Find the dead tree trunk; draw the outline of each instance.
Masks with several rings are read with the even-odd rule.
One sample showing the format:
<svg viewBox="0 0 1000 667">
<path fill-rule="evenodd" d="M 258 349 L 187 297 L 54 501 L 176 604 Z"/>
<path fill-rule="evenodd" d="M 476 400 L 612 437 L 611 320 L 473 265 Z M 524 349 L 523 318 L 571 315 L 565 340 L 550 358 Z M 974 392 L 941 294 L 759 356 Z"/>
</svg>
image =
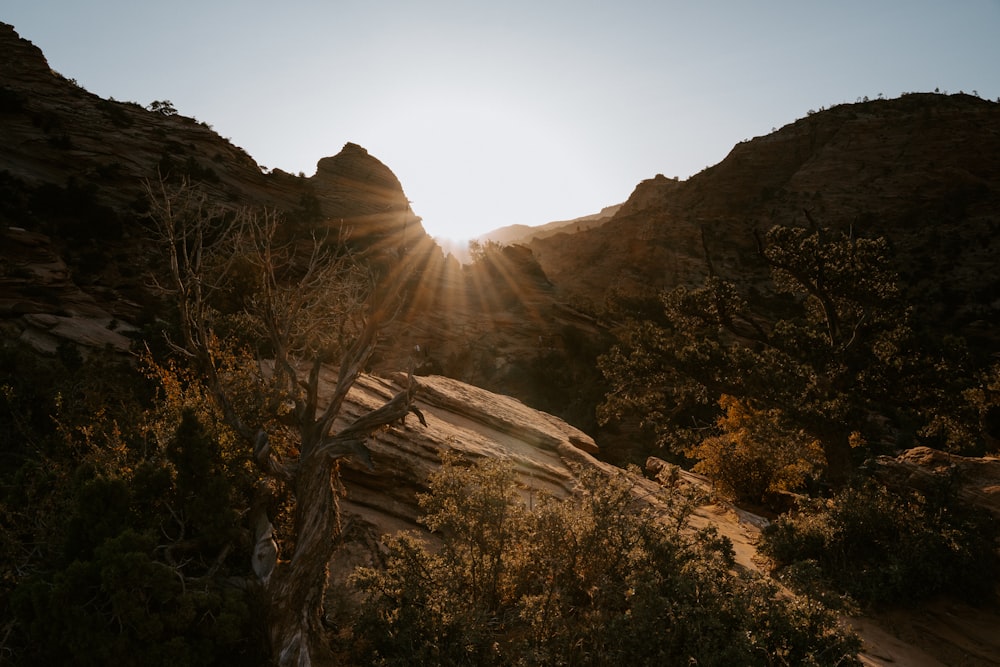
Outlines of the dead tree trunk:
<svg viewBox="0 0 1000 667">
<path fill-rule="evenodd" d="M 384 405 L 363 415 L 335 435 L 303 448 L 303 455 L 293 468 L 293 485 L 296 498 L 295 513 L 296 547 L 289 561 L 275 562 L 274 572 L 258 572 L 267 599 L 269 636 L 274 657 L 279 665 L 303 667 L 314 664 L 315 657 L 323 653 L 323 616 L 329 564 L 341 535 L 340 514 L 335 481 L 340 458 L 351 455 L 370 465 L 370 455 L 364 442 L 368 434 L 413 412 L 425 426 L 423 415 L 412 405 L 418 386 L 410 375 L 406 387 Z"/>
<path fill-rule="evenodd" d="M 333 248 L 325 237 L 284 240 L 278 217 L 272 212 L 207 213 L 204 195 L 187 186 L 172 192 L 162 180 L 158 188 L 148 187 L 155 233 L 169 260 L 169 278 L 156 284 L 176 301 L 181 317 L 181 341 L 170 344 L 199 371 L 225 422 L 252 448 L 253 457 L 267 480 L 259 486 L 250 517 L 255 543 L 250 563 L 264 596 L 273 658 L 281 666 L 310 667 L 324 651 L 323 615 L 329 563 L 342 533 L 337 495 L 339 459 L 348 455 L 370 466 L 372 458 L 365 443 L 370 433 L 413 412 L 425 423 L 413 404 L 418 385 L 410 375 L 405 388 L 383 406 L 366 413 L 334 434 L 333 426 L 352 387 L 372 357 L 382 328 L 393 317 L 393 306 L 414 262 L 404 261 L 395 273 L 396 282 L 377 294 L 374 278 L 343 248 Z M 238 257 L 257 283 L 243 284 L 247 333 L 257 336 L 273 354 L 271 361 L 254 364 L 253 381 L 234 384 L 232 350 L 220 341 L 214 323 L 213 294 L 225 293 L 234 259 Z M 283 559 L 268 510 L 269 498 L 280 485 L 294 494 L 294 552 Z M 320 377 L 324 361 L 340 360 L 336 385 L 320 407 Z M 272 448 L 271 437 L 280 433 L 285 440 L 295 440 L 299 455 L 286 459 Z"/>
<path fill-rule="evenodd" d="M 302 460 L 295 491 L 296 498 L 309 498 L 308 502 L 297 502 L 295 510 L 296 548 L 289 561 L 280 563 L 265 586 L 268 608 L 268 630 L 273 656 L 278 664 L 303 666 L 313 664 L 313 660 L 322 650 L 324 605 L 329 563 L 341 533 L 339 506 L 333 481 L 338 463 L 329 457 L 315 456 L 310 460 Z"/>
</svg>

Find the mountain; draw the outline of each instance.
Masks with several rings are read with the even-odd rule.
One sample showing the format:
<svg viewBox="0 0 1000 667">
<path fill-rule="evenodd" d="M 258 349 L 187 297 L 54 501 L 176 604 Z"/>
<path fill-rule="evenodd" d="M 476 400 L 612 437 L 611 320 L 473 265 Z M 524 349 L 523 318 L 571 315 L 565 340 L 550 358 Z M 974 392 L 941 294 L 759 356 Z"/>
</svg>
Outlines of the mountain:
<svg viewBox="0 0 1000 667">
<path fill-rule="evenodd" d="M 1000 305 L 994 298 L 1000 291 L 996 268 L 1000 250 L 1000 104 L 967 95 L 907 94 L 900 98 L 841 105 L 810 115 L 765 136 L 737 144 L 722 162 L 682 182 L 658 176 L 642 182 L 612 219 L 599 227 L 575 234 L 536 238 L 528 245 L 561 296 L 599 311 L 610 291 L 648 294 L 680 284 L 699 283 L 707 273 L 706 247 L 716 270 L 724 276 L 754 276 L 767 271 L 755 252 L 754 230 L 764 231 L 774 225 L 808 226 L 810 217 L 822 226 L 866 236 L 885 236 L 892 244 L 908 295 L 922 306 L 921 317 L 995 344 Z"/>
<path fill-rule="evenodd" d="M 0 338 L 21 341 L 43 356 L 109 350 L 125 355 L 137 334 L 158 321 L 168 306 L 148 286 L 149 271 L 162 259 L 148 241 L 146 188 L 187 179 L 198 184 L 216 207 L 272 207 L 294 229 L 342 234 L 346 245 L 383 277 L 410 258 L 419 268 L 401 292 L 402 302 L 375 363 L 351 396 L 345 416 L 360 414 L 398 389 L 388 372 L 413 367 L 425 387 L 417 403 L 429 419 L 426 431 L 407 423 L 386 428 L 373 441 L 375 472 L 353 463 L 344 465 L 349 556 L 335 575 L 342 576 L 351 563 L 378 559 L 380 532 L 414 526 L 415 499 L 444 450 L 455 449 L 473 458 L 510 455 L 526 488 L 569 494 L 582 467 L 606 472 L 636 432 L 599 428 L 593 413 L 605 390 L 594 360 L 610 345 L 616 323 L 604 304 L 615 295 L 645 299 L 668 287 L 699 284 L 708 272 L 708 258 L 719 274 L 754 283 L 768 271 L 757 255 L 754 232 L 775 225 L 820 225 L 889 238 L 909 297 L 926 325 L 968 340 L 981 352 L 995 355 L 999 341 L 1000 105 L 967 95 L 918 94 L 829 108 L 737 146 L 721 163 L 683 181 L 656 176 L 639 183 L 627 201 L 582 218 L 534 227 L 512 225 L 485 236 L 505 245 L 470 267 L 448 258 L 426 233 L 391 168 L 353 142 L 319 161 L 312 177 L 262 169 L 246 152 L 164 101 L 150 107 L 99 98 L 51 71 L 40 50 L 0 23 L 0 266 Z M 1000 650 L 971 611 L 938 606 L 930 634 L 920 619 L 900 613 L 881 625 L 865 618 L 870 664 L 938 664 L 976 653 L 986 665 Z M 878 462 L 895 479 L 926 478 L 919 465 L 943 476 L 951 469 L 990 470 L 968 494 L 996 508 L 995 464 L 910 454 Z M 698 525 L 716 524 L 736 544 L 738 563 L 753 568 L 753 536 L 761 519 L 721 503 L 698 508 Z M 884 628 L 905 627 L 905 643 Z M 648 489 L 653 482 L 635 476 L 636 489 Z"/>
<path fill-rule="evenodd" d="M 1000 186 L 1000 105 L 968 95 L 911 94 L 895 99 L 841 105 L 809 115 L 770 134 L 738 144 L 723 161 L 684 181 L 656 176 L 638 184 L 627 201 L 591 216 L 529 228 L 516 225 L 491 232 L 493 240 L 515 243 L 488 265 L 463 267 L 446 257 L 427 235 L 392 170 L 355 143 L 320 161 L 309 178 L 261 168 L 243 151 L 199 121 L 176 112 L 168 102 L 150 106 L 101 99 L 51 71 L 41 51 L 2 24 L 0 42 L 10 56 L 0 66 L 0 117 L 4 140 L 0 150 L 0 215 L 6 271 L 0 278 L 0 311 L 6 328 L 50 350 L 72 328 L 65 316 L 85 313 L 90 339 L 125 343 L 115 335 L 154 318 L 161 307 L 144 284 L 151 257 L 145 235 L 146 186 L 160 178 L 195 180 L 220 207 L 272 207 L 293 223 L 338 234 L 387 274 L 403 254 L 419 257 L 419 267 L 379 361 L 387 368 L 416 364 L 419 372 L 440 373 L 518 397 L 601 436 L 592 413 L 604 390 L 592 361 L 610 344 L 606 300 L 614 294 L 643 298 L 679 284 L 699 284 L 707 273 L 706 250 L 718 274 L 754 282 L 768 273 L 756 252 L 755 233 L 776 225 L 805 225 L 810 218 L 827 227 L 889 238 L 906 288 L 921 320 L 962 336 L 985 350 L 996 349 L 1000 285 L 997 274 Z"/>
<path fill-rule="evenodd" d="M 403 295 L 408 300 L 391 326 L 378 360 L 382 367 L 393 369 L 416 364 L 418 372 L 440 372 L 490 389 L 511 393 L 593 430 L 592 406 L 597 396 L 577 397 L 580 385 L 594 386 L 594 371 L 572 357 L 568 346 L 602 340 L 602 326 L 556 299 L 530 252 L 510 251 L 498 280 L 498 267 L 464 267 L 446 258 L 410 207 L 402 185 L 389 168 L 357 144 L 348 143 L 336 154 L 319 160 L 315 174 L 309 177 L 261 169 L 246 152 L 215 133 L 207 123 L 182 115 L 164 100 L 147 108 L 135 103 L 101 99 L 52 71 L 39 48 L 20 38 L 12 26 L 0 24 L 0 47 L 10 56 L 0 66 L 0 195 L 0 255 L 6 268 L 0 275 L 0 323 L 12 335 L 50 352 L 62 341 L 127 347 L 123 332 L 154 320 L 163 307 L 147 286 L 151 264 L 158 260 L 149 245 L 146 217 L 148 203 L 147 186 L 186 179 L 204 190 L 212 205 L 225 209 L 268 207 L 279 212 L 289 224 L 303 226 L 312 233 L 331 233 L 374 265 L 379 275 L 389 275 L 405 254 L 420 266 Z M 564 377 L 540 383 L 543 368 L 562 367 Z M 588 374 L 586 382 L 569 379 Z"/>
<path fill-rule="evenodd" d="M 496 243 L 502 245 L 517 245 L 526 244 L 536 238 L 543 238 L 564 232 L 576 232 L 601 225 L 610 220 L 621 206 L 620 204 L 605 207 L 598 213 L 567 220 L 555 221 L 535 226 L 520 224 L 514 224 L 492 230 L 472 240 L 479 243 Z M 452 255 L 461 262 L 467 264 L 473 260 L 468 247 L 468 241 L 453 241 L 449 239 L 437 239 L 444 252 Z"/>
<path fill-rule="evenodd" d="M 707 273 L 706 250 L 720 275 L 761 281 L 768 271 L 756 253 L 754 232 L 775 225 L 805 225 L 810 218 L 827 227 L 890 239 L 904 284 L 921 320 L 963 336 L 984 350 L 996 349 L 999 289 L 997 271 L 1000 196 L 1000 105 L 968 95 L 911 94 L 895 99 L 841 105 L 809 115 L 770 134 L 738 144 L 723 161 L 684 181 L 657 176 L 639 183 L 627 201 L 587 217 L 530 228 L 516 225 L 491 232 L 491 239 L 516 244 L 489 266 L 459 266 L 428 237 L 392 170 L 355 143 L 320 161 L 311 177 L 264 170 L 243 151 L 199 121 L 176 112 L 167 102 L 148 109 L 134 103 L 101 99 L 51 71 L 41 51 L 2 24 L 0 42 L 10 56 L 0 66 L 0 117 L 4 140 L 0 150 L 0 220 L 6 236 L 2 251 L 8 268 L 0 278 L 0 311 L 6 328 L 50 350 L 72 326 L 63 317 L 85 313 L 90 339 L 124 342 L 114 335 L 154 318 L 161 307 L 145 285 L 150 259 L 144 228 L 147 183 L 183 177 L 195 181 L 222 207 L 272 207 L 293 223 L 348 236 L 344 240 L 388 273 L 404 252 L 419 257 L 420 270 L 405 293 L 408 300 L 379 359 L 386 368 L 417 364 L 418 372 L 439 373 L 519 397 L 602 437 L 593 415 L 604 388 L 592 362 L 611 342 L 605 302 L 614 294 L 643 298 L 679 284 L 699 284 Z"/>
<path fill-rule="evenodd" d="M 526 244 L 537 238 L 545 238 L 564 232 L 572 233 L 600 226 L 611 219 L 623 204 L 618 204 L 605 207 L 597 213 L 568 220 L 555 221 L 536 226 L 530 226 L 522 224 L 515 224 L 492 230 L 478 237 L 478 241 L 491 241 L 505 245 L 514 244 Z"/>
</svg>

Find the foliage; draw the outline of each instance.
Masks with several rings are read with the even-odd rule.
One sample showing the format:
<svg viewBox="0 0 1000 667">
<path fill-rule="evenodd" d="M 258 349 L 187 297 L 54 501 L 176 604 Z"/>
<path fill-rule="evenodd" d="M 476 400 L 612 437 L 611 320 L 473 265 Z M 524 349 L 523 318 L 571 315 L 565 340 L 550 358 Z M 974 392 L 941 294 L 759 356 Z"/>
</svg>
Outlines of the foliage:
<svg viewBox="0 0 1000 667">
<path fill-rule="evenodd" d="M 818 571 L 821 581 L 836 592 L 848 594 L 863 604 L 889 604 L 914 601 L 945 593 L 976 601 L 992 595 L 991 583 L 996 581 L 998 561 L 995 547 L 999 527 L 987 514 L 959 506 L 945 487 L 926 495 L 913 491 L 893 491 L 871 479 L 845 488 L 828 501 L 816 500 L 805 503 L 795 514 L 782 516 L 765 530 L 759 551 L 772 560 L 774 569 L 780 573 L 801 571 L 803 567 Z"/>
<path fill-rule="evenodd" d="M 921 435 L 938 439 L 944 448 L 953 451 L 960 451 L 983 455 L 1000 453 L 1000 372 L 1000 363 L 996 363 L 982 370 L 973 381 L 956 387 L 953 383 L 932 388 L 925 412 L 926 424 L 921 431 Z"/>
<path fill-rule="evenodd" d="M 168 100 L 158 100 L 152 102 L 147 106 L 148 110 L 157 113 L 167 116 L 177 115 L 178 112 L 172 103 Z"/>
<path fill-rule="evenodd" d="M 823 452 L 818 442 L 802 431 L 790 427 L 780 410 L 774 409 L 755 410 L 734 397 L 723 395 L 719 404 L 725 412 L 716 422 L 720 435 L 707 438 L 691 450 L 690 455 L 699 461 L 694 470 L 709 476 L 727 496 L 755 503 L 764 502 L 771 493 L 800 490 L 807 480 L 819 477 L 825 463 Z"/>
<path fill-rule="evenodd" d="M 752 300 L 712 271 L 699 288 L 679 287 L 662 295 L 663 321 L 631 320 L 619 334 L 619 342 L 599 363 L 612 388 L 598 412 L 603 424 L 636 415 L 655 434 L 657 443 L 676 454 L 696 452 L 707 428 L 718 419 L 713 406 L 723 394 L 736 398 L 751 412 L 778 410 L 792 432 L 808 434 L 803 442 L 820 442 L 831 476 L 842 480 L 852 464 L 852 445 L 892 442 L 908 436 L 904 426 L 917 420 L 920 407 L 909 400 L 913 382 L 932 383 L 941 373 L 919 349 L 908 323 L 908 309 L 901 300 L 885 240 L 831 234 L 821 229 L 772 228 L 760 242 L 761 256 L 771 269 L 771 297 L 757 289 Z"/>
<path fill-rule="evenodd" d="M 412 533 L 388 539 L 385 569 L 359 569 L 353 580 L 365 597 L 362 612 L 354 627 L 356 659 L 365 664 L 443 664 L 512 665 L 564 664 L 837 665 L 857 664 L 858 641 L 838 628 L 835 617 L 814 602 L 781 598 L 775 587 L 735 567 L 731 545 L 711 530 L 694 531 L 686 526 L 687 506 L 676 497 L 661 498 L 671 510 L 662 516 L 636 494 L 624 476 L 608 479 L 581 469 L 578 493 L 564 500 L 532 494 L 526 506 L 509 463 L 489 459 L 466 468 L 457 459 L 447 459 L 430 481 L 430 493 L 420 498 L 424 524 L 434 532 L 434 546 Z"/>
<path fill-rule="evenodd" d="M 381 331 L 413 266 L 405 262 L 395 268 L 396 283 L 377 291 L 374 277 L 348 250 L 345 244 L 316 230 L 303 238 L 301 225 L 288 226 L 275 210 L 225 210 L 212 206 L 205 192 L 183 179 L 176 185 L 161 177 L 157 184 L 146 184 L 150 202 L 150 231 L 167 258 L 167 268 L 157 279 L 157 287 L 178 309 L 177 339 L 169 342 L 172 352 L 189 364 L 192 379 L 174 383 L 161 366 L 152 370 L 162 378 L 166 395 L 177 394 L 179 404 L 190 402 L 183 394 L 206 397 L 213 421 L 237 443 L 243 459 L 256 467 L 247 519 L 252 531 L 252 568 L 268 618 L 267 633 L 274 660 L 284 665 L 309 663 L 325 651 L 324 605 L 329 563 L 341 530 L 337 492 L 340 457 L 351 456 L 371 466 L 366 436 L 414 411 L 423 423 L 423 416 L 411 406 L 418 386 L 412 381 L 390 401 L 334 429 L 349 391 L 374 354 Z M 340 365 L 332 390 L 321 393 L 321 378 L 328 364 Z"/>
<path fill-rule="evenodd" d="M 97 107 L 101 112 L 116 128 L 125 129 L 132 127 L 134 123 L 134 119 L 126 109 L 126 105 L 116 101 L 112 98 L 107 100 L 102 99 L 97 101 Z"/>
<path fill-rule="evenodd" d="M 0 349 L 0 369 L 4 378 L 0 393 L 0 435 L 5 443 L 0 492 L 0 614 L 5 620 L 0 653 L 10 664 L 227 664 L 235 655 L 253 665 L 263 655 L 255 603 L 246 592 L 226 582 L 247 572 L 248 542 L 240 511 L 246 509 L 241 465 L 212 438 L 190 412 L 178 415 L 172 426 L 147 409 L 154 392 L 125 360 L 92 352 L 85 357 L 66 345 L 50 360 L 12 344 Z M 160 422 L 164 439 L 152 436 Z"/>
<path fill-rule="evenodd" d="M 506 246 L 501 242 L 493 240 L 489 240 L 481 241 L 474 239 L 469 241 L 468 246 L 468 252 L 473 264 L 484 263 L 493 263 Z"/>
</svg>

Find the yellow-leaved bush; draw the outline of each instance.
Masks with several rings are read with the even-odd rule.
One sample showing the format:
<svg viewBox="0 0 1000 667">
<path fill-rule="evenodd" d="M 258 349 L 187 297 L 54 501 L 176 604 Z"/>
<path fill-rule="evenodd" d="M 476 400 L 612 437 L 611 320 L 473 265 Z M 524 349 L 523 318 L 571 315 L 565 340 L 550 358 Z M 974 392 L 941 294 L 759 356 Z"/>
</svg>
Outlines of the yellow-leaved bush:
<svg viewBox="0 0 1000 667">
<path fill-rule="evenodd" d="M 800 429 L 791 428 L 780 409 L 757 409 L 746 401 L 724 394 L 718 403 L 724 412 L 715 423 L 720 434 L 707 438 L 688 451 L 689 456 L 698 460 L 694 470 L 709 476 L 724 495 L 741 500 L 755 502 L 766 501 L 772 494 L 798 490 L 808 479 L 817 477 L 825 468 L 825 459 L 820 442 Z"/>
</svg>

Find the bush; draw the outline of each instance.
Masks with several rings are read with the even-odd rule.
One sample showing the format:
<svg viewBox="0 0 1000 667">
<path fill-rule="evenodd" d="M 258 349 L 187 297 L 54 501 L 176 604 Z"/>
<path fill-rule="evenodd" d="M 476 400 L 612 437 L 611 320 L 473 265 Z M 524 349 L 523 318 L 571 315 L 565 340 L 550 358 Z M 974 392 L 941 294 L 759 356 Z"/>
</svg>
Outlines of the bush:
<svg viewBox="0 0 1000 667">
<path fill-rule="evenodd" d="M 764 531 L 760 552 L 771 559 L 776 572 L 805 570 L 817 570 L 825 585 L 869 605 L 911 602 L 947 592 L 970 601 L 978 601 L 993 594 L 993 586 L 984 584 L 995 582 L 998 562 L 996 551 L 997 525 L 989 515 L 960 507 L 946 490 L 926 496 L 915 491 L 897 492 L 871 480 L 844 489 L 829 501 L 811 501 L 800 506 L 797 513 L 779 518 Z"/>
<path fill-rule="evenodd" d="M 179 665 L 262 664 L 265 654 L 260 611 L 247 589 L 233 583 L 247 569 L 249 544 L 242 540 L 234 486 L 218 446 L 190 411 L 184 417 L 163 454 L 135 459 L 129 451 L 92 456 L 77 468 L 63 509 L 66 515 L 61 545 L 16 583 L 10 601 L 16 664 L 135 665 Z M 113 443 L 100 442 L 102 448 L 111 450 Z"/>
<path fill-rule="evenodd" d="M 768 496 L 776 493 L 799 490 L 807 480 L 819 477 L 825 467 L 825 458 L 820 443 L 799 429 L 792 428 L 779 409 L 757 410 L 736 398 L 724 394 L 718 403 L 725 413 L 716 420 L 720 435 L 706 439 L 690 451 L 690 455 L 699 460 L 694 469 L 710 477 L 724 494 L 735 499 L 755 503 L 766 502 Z"/>
<path fill-rule="evenodd" d="M 353 629 L 355 659 L 362 664 L 401 665 L 630 664 L 769 665 L 777 662 L 800 665 L 856 665 L 859 642 L 838 627 L 834 615 L 817 603 L 780 597 L 775 586 L 736 568 L 731 544 L 711 530 L 695 531 L 686 527 L 686 507 L 675 498 L 663 498 L 673 508 L 670 516 L 658 516 L 645 501 L 637 499 L 627 478 L 611 479 L 581 470 L 581 489 L 567 500 L 544 497 L 526 505 L 517 489 L 511 465 L 493 459 L 467 468 L 449 458 L 430 481 L 430 493 L 420 498 L 424 520 L 437 542 L 433 545 L 417 534 L 403 534 L 388 540 L 385 568 L 360 568 L 352 580 L 363 595 L 363 607 Z"/>
</svg>

